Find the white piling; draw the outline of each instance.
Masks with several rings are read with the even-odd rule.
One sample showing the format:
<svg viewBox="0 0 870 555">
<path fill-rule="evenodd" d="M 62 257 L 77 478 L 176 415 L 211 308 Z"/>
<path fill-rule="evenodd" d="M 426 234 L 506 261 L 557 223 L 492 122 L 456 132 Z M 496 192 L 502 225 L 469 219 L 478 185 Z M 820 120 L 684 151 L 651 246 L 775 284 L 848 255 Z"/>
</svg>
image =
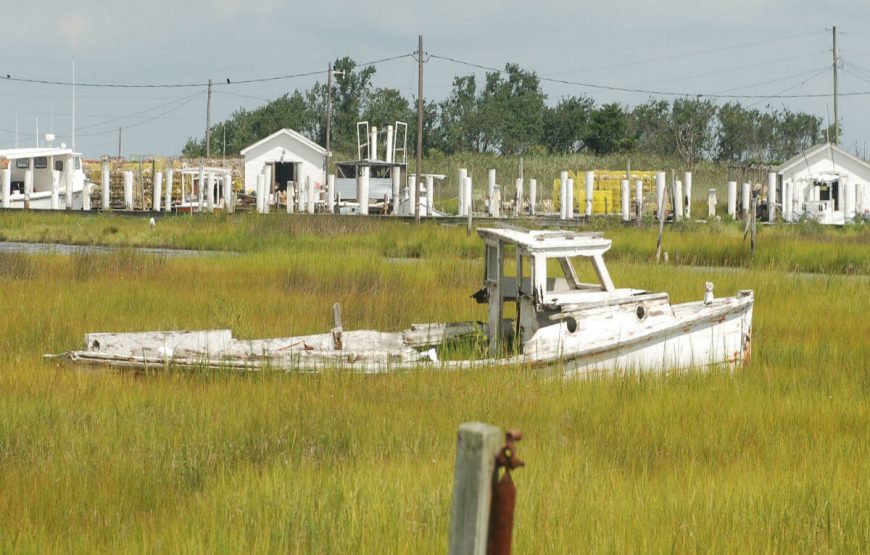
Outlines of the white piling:
<svg viewBox="0 0 870 555">
<path fill-rule="evenodd" d="M 727 185 L 728 189 L 727 206 L 727 213 L 731 218 L 736 219 L 737 193 L 737 185 L 736 181 L 729 181 Z"/>
<path fill-rule="evenodd" d="M 748 218 L 750 213 L 751 193 L 751 184 L 748 182 L 744 182 L 742 186 L 741 207 L 741 211 L 745 218 Z"/>
<path fill-rule="evenodd" d="M 199 171 L 198 178 L 197 197 L 198 209 L 200 212 L 204 211 L 205 205 L 204 197 L 205 193 L 206 184 L 205 180 L 205 176 L 203 167 L 201 164 Z M 266 173 L 266 167 L 264 167 L 263 172 L 264 180 Z"/>
<path fill-rule="evenodd" d="M 416 184 L 418 181 L 418 177 L 416 173 L 413 176 L 409 175 L 408 182 L 408 192 L 407 196 L 408 200 L 408 206 L 410 210 L 410 216 L 414 216 L 416 212 L 415 213 L 415 208 L 417 203 L 418 195 L 417 197 L 418 189 Z"/>
<path fill-rule="evenodd" d="M 392 166 L 391 171 L 392 205 L 393 203 L 392 211 L 392 215 L 397 216 L 399 207 L 401 191 L 401 166 Z"/>
<path fill-rule="evenodd" d="M 465 209 L 464 216 L 469 216 L 472 212 L 472 205 L 471 196 L 473 184 L 471 176 L 465 176 L 464 182 L 463 191 L 465 195 L 465 200 L 464 205 Z"/>
<path fill-rule="evenodd" d="M 529 200 L 530 213 L 533 217 L 536 215 L 537 193 L 537 183 L 536 179 L 530 179 L 529 184 Z"/>
<path fill-rule="evenodd" d="M 51 174 L 51 210 L 59 210 L 60 207 L 59 202 L 60 174 L 60 172 L 52 169 Z"/>
<path fill-rule="evenodd" d="M 161 210 L 162 186 L 163 174 L 162 172 L 155 172 L 153 177 L 152 196 L 152 210 L 156 212 L 162 211 Z"/>
<path fill-rule="evenodd" d="M 487 199 L 489 199 L 489 215 L 493 217 L 494 204 L 493 200 L 494 190 L 496 183 L 496 169 L 489 169 L 487 173 Z"/>
<path fill-rule="evenodd" d="M 692 200 L 692 172 L 687 171 L 684 175 L 684 179 L 685 209 L 685 216 L 687 220 L 691 220 Z"/>
<path fill-rule="evenodd" d="M 567 187 L 568 175 L 567 171 L 560 171 L 560 219 L 567 219 Z"/>
<path fill-rule="evenodd" d="M 11 169 L 2 169 L 0 172 L 0 205 L 3 208 L 9 208 L 11 204 Z"/>
<path fill-rule="evenodd" d="M 464 216 L 469 216 L 473 211 L 473 207 L 472 192 L 473 194 L 472 180 L 471 176 L 467 174 L 467 179 L 463 188 L 464 196 Z"/>
<path fill-rule="evenodd" d="M 519 216 L 523 214 L 523 201 L 524 193 L 523 188 L 524 184 L 522 178 L 517 178 L 515 182 L 515 216 Z"/>
<path fill-rule="evenodd" d="M 573 178 L 568 177 L 566 185 L 565 202 L 565 219 L 572 220 L 574 216 L 574 182 Z"/>
<path fill-rule="evenodd" d="M 674 193 L 673 197 L 674 211 L 674 221 L 680 221 L 684 215 L 683 202 L 683 185 L 681 181 L 677 180 L 674 184 Z"/>
<path fill-rule="evenodd" d="M 385 161 L 388 163 L 393 163 L 394 135 L 394 129 L 392 125 L 387 125 L 386 143 L 385 147 L 386 151 L 385 156 Z"/>
<path fill-rule="evenodd" d="M 775 210 L 776 202 L 776 196 L 777 172 L 769 172 L 768 177 L 768 222 L 774 222 L 775 220 L 776 208 Z"/>
<path fill-rule="evenodd" d="M 234 201 L 232 189 L 232 176 L 226 173 L 223 177 L 223 190 L 224 212 L 230 214 L 234 212 Z"/>
<path fill-rule="evenodd" d="M 357 180 L 357 198 L 359 205 L 359 215 L 369 215 L 369 190 L 370 168 L 367 166 L 363 166 L 359 168 L 359 176 Z"/>
<path fill-rule="evenodd" d="M 623 179 L 625 180 L 621 180 L 621 197 L 622 219 L 624 222 L 630 221 L 630 188 L 628 179 Z"/>
<path fill-rule="evenodd" d="M 493 188 L 492 217 L 496 218 L 500 217 L 501 195 L 500 187 L 497 183 Z"/>
<path fill-rule="evenodd" d="M 587 218 L 592 216 L 593 208 L 594 186 L 594 171 L 587 171 L 585 175 L 585 194 L 586 198 L 585 215 Z"/>
<path fill-rule="evenodd" d="M 24 208 L 29 209 L 30 205 L 31 196 L 33 191 L 33 169 L 26 169 L 24 175 Z"/>
<path fill-rule="evenodd" d="M 431 175 L 427 175 L 425 179 L 426 193 L 426 215 L 430 217 L 434 215 L 433 209 L 434 193 L 434 177 Z"/>
<path fill-rule="evenodd" d="M 208 204 L 208 212 L 214 212 L 216 198 L 215 197 L 215 174 L 209 172 L 206 179 L 208 188 L 207 194 Z"/>
<path fill-rule="evenodd" d="M 856 214 L 856 184 L 850 180 L 846 175 L 840 178 L 846 182 L 843 184 L 844 194 L 844 201 L 843 203 L 845 222 L 850 223 L 854 222 Z"/>
<path fill-rule="evenodd" d="M 256 192 L 257 212 L 262 214 L 265 213 L 265 175 L 261 173 L 256 175 Z"/>
<path fill-rule="evenodd" d="M 378 160 L 378 152 L 377 137 L 378 129 L 374 125 L 371 129 L 370 138 L 370 160 Z"/>
<path fill-rule="evenodd" d="M 787 222 L 792 221 L 793 205 L 793 198 L 794 188 L 791 181 L 783 181 L 783 219 Z"/>
<path fill-rule="evenodd" d="M 716 191 L 715 187 L 708 190 L 708 218 L 712 220 L 716 217 L 717 200 Z"/>
<path fill-rule="evenodd" d="M 287 214 L 291 214 L 295 213 L 295 209 L 297 201 L 296 198 L 295 183 L 291 180 L 286 182 L 285 190 L 286 204 L 286 210 Z"/>
<path fill-rule="evenodd" d="M 174 175 L 174 171 L 171 167 L 166 169 L 165 175 L 164 194 L 164 211 L 170 212 L 172 208 L 172 194 Z"/>
<path fill-rule="evenodd" d="M 661 221 L 663 219 L 663 215 L 665 208 L 664 204 L 666 176 L 665 172 L 657 172 L 656 177 L 657 213 L 656 217 Z"/>
<path fill-rule="evenodd" d="M 643 180 L 636 180 L 635 185 L 635 214 L 637 219 L 640 220 L 643 214 Z"/>
<path fill-rule="evenodd" d="M 90 211 L 91 209 L 90 189 L 90 185 L 86 177 L 83 181 L 82 192 L 82 211 Z"/>
<path fill-rule="evenodd" d="M 307 202 L 307 213 L 314 214 L 316 205 L 315 184 L 311 176 L 309 174 L 306 178 Z"/>
<path fill-rule="evenodd" d="M 126 171 L 123 173 L 124 191 L 124 206 L 126 210 L 133 210 L 133 171 Z"/>
<path fill-rule="evenodd" d="M 468 175 L 467 168 L 460 168 L 458 172 L 458 196 L 459 202 L 458 215 L 463 216 L 467 215 L 465 208 L 465 201 L 466 197 L 464 188 L 465 186 L 465 179 Z"/>
<path fill-rule="evenodd" d="M 101 167 L 101 182 L 102 204 L 102 210 L 109 210 L 111 205 L 111 191 L 110 170 L 108 160 L 103 160 Z"/>
<path fill-rule="evenodd" d="M 327 210 L 330 214 L 334 212 L 335 208 L 335 174 L 331 174 L 327 176 Z M 396 190 L 396 186 L 394 183 L 394 191 Z M 394 166 L 393 170 L 395 173 L 396 169 Z"/>
</svg>

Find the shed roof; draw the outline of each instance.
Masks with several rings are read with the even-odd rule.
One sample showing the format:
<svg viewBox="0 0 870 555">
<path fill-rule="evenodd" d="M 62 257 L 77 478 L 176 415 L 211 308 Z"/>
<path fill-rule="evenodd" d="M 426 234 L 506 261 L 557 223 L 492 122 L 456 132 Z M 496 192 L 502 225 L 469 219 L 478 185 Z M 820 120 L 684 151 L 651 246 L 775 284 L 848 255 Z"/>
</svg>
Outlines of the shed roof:
<svg viewBox="0 0 870 555">
<path fill-rule="evenodd" d="M 308 147 L 314 150 L 321 155 L 326 155 L 326 149 L 294 130 L 287 128 L 283 128 L 253 144 L 244 149 L 239 153 L 243 156 L 253 149 L 273 140 L 283 135 L 298 141 Z"/>
<path fill-rule="evenodd" d="M 862 166 L 870 176 L 870 164 L 851 154 L 847 151 L 836 144 L 828 143 L 820 143 L 800 153 L 776 168 L 777 173 L 782 174 L 800 165 L 808 164 L 810 159 L 826 156 L 835 162 L 837 157 L 842 157 Z"/>
</svg>

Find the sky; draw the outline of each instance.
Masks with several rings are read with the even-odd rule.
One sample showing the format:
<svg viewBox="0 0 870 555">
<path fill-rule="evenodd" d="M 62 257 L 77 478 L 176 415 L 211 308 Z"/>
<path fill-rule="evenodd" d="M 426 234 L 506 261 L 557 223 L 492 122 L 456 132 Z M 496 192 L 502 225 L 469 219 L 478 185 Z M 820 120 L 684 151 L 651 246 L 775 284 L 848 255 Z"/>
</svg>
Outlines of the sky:
<svg viewBox="0 0 870 555">
<path fill-rule="evenodd" d="M 856 0 L 738 0 L 711 2 L 700 0 L 612 0 L 604 2 L 447 0 L 437 2 L 347 1 L 305 2 L 270 0 L 154 0 L 147 2 L 80 0 L 76 2 L 0 0 L 5 48 L 0 49 L 0 148 L 15 147 L 17 121 L 19 146 L 36 146 L 36 134 L 55 133 L 55 143 L 71 143 L 72 86 L 15 81 L 7 78 L 71 82 L 75 65 L 76 149 L 89 158 L 118 153 L 118 127 L 123 127 L 123 155 L 177 155 L 189 137 L 203 137 L 206 123 L 206 81 L 213 78 L 212 122 L 221 121 L 240 108 L 253 109 L 280 95 L 325 80 L 328 61 L 348 55 L 360 63 L 409 54 L 417 48 L 417 35 L 425 37 L 424 97 L 439 101 L 449 94 L 454 76 L 475 73 L 481 80 L 486 71 L 436 57 L 448 57 L 491 68 L 514 62 L 544 78 L 574 83 L 541 82 L 550 104 L 570 95 L 587 95 L 600 104 L 614 101 L 630 107 L 657 95 L 584 86 L 593 85 L 680 94 L 825 95 L 807 98 L 741 98 L 743 106 L 808 112 L 833 121 L 831 25 L 837 24 L 843 146 L 863 155 L 870 136 L 870 5 Z M 417 63 L 410 56 L 377 64 L 374 86 L 398 88 L 408 99 L 417 93 Z M 163 85 L 196 84 L 192 87 L 84 87 L 88 84 Z M 249 83 L 245 81 L 313 72 L 317 75 Z"/>
</svg>

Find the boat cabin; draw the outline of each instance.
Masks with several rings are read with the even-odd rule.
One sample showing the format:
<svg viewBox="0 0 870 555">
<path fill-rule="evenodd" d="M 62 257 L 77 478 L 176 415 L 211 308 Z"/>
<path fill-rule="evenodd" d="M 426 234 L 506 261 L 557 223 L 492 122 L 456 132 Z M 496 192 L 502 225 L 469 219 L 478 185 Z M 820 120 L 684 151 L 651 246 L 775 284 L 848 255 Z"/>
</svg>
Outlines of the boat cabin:
<svg viewBox="0 0 870 555">
<path fill-rule="evenodd" d="M 478 233 L 485 243 L 485 261 L 484 288 L 473 295 L 480 303 L 489 303 L 488 335 L 491 353 L 506 347 L 511 350 L 516 339 L 521 343 L 530 339 L 539 328 L 553 322 L 554 315 L 584 307 L 644 293 L 636 289 L 617 289 L 604 263 L 603 255 L 611 246 L 611 241 L 596 233 L 480 228 Z M 505 319 L 505 303 L 515 303 L 515 318 L 511 321 Z"/>
<path fill-rule="evenodd" d="M 59 193 L 66 191 L 76 195 L 77 205 L 81 207 L 81 195 L 86 179 L 82 165 L 81 154 L 64 147 L 43 147 L 39 148 L 24 148 L 0 150 L 0 169 L 8 170 L 9 182 L 0 184 L 5 190 L 0 193 L 10 202 L 12 207 L 24 207 L 25 197 L 31 204 L 31 208 L 51 208 L 50 201 L 53 189 Z M 66 198 L 62 193 L 59 200 L 60 208 L 65 208 Z"/>
</svg>

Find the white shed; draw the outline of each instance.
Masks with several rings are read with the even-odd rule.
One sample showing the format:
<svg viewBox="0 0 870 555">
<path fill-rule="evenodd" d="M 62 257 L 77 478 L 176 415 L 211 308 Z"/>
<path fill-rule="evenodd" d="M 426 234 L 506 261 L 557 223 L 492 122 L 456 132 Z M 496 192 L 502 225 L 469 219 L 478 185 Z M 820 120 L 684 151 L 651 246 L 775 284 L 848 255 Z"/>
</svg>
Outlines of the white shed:
<svg viewBox="0 0 870 555">
<path fill-rule="evenodd" d="M 828 143 L 814 146 L 787 161 L 776 169 L 779 177 L 783 216 L 788 220 L 798 220 L 803 217 L 812 218 L 822 223 L 839 224 L 870 216 L 870 164 L 836 145 Z"/>
<path fill-rule="evenodd" d="M 310 177 L 316 190 L 322 189 L 325 185 L 326 149 L 293 130 L 284 128 L 244 149 L 240 153 L 245 158 L 244 173 L 244 189 L 248 194 L 256 189 L 257 174 L 266 173 L 270 191 L 286 191 L 287 182 L 304 185 L 306 177 Z"/>
</svg>

